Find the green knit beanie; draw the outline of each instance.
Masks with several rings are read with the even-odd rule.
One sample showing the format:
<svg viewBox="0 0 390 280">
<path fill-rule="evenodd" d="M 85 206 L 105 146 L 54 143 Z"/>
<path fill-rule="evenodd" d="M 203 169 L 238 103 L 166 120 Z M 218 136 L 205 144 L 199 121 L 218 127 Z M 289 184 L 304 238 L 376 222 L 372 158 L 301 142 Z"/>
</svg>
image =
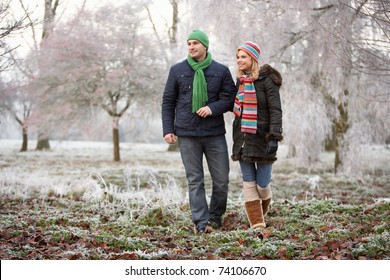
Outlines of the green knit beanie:
<svg viewBox="0 0 390 280">
<path fill-rule="evenodd" d="M 207 50 L 209 46 L 209 40 L 207 35 L 203 32 L 200 30 L 196 29 L 192 31 L 192 32 L 188 37 L 187 41 L 190 40 L 196 40 L 203 44 L 206 48 Z"/>
</svg>

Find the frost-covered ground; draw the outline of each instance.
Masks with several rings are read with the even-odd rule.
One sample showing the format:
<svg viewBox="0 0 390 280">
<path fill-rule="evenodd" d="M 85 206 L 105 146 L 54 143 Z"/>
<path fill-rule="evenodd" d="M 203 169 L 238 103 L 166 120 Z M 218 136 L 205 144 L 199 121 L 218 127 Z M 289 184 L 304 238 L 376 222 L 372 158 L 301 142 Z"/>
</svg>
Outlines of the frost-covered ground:
<svg viewBox="0 0 390 280">
<path fill-rule="evenodd" d="M 167 144 L 121 143 L 121 163 L 114 163 L 111 143 L 63 141 L 51 141 L 52 150 L 40 152 L 32 150 L 22 153 L 18 152 L 21 142 L 14 140 L 0 140 L 0 258 L 5 259 L 196 259 L 202 258 L 237 259 L 316 259 L 320 258 L 341 259 L 390 259 L 389 237 L 390 191 L 390 149 L 385 146 L 366 147 L 366 157 L 363 161 L 365 172 L 358 176 L 336 175 L 332 174 L 333 158 L 332 153 L 323 153 L 320 160 L 310 170 L 298 164 L 298 159 L 287 158 L 286 146 L 280 146 L 278 160 L 275 164 L 272 182 L 274 201 L 267 220 L 268 227 L 260 236 L 249 230 L 242 204 L 238 164 L 232 162 L 228 210 L 224 218 L 224 226 L 222 230 L 201 238 L 194 238 L 189 213 L 184 169 L 178 152 L 167 152 Z M 207 170 L 207 193 L 211 192 Z M 31 142 L 29 147 L 35 147 L 35 143 Z"/>
<path fill-rule="evenodd" d="M 104 191 L 119 192 L 124 193 L 129 192 L 150 191 L 156 194 L 158 189 L 167 188 L 178 188 L 174 193 L 179 193 L 183 197 L 174 196 L 171 200 L 185 200 L 185 191 L 186 182 L 179 152 L 167 152 L 167 144 L 121 143 L 121 163 L 112 162 L 112 144 L 108 142 L 51 141 L 51 150 L 39 152 L 32 149 L 23 153 L 18 152 L 21 145 L 20 141 L 0 139 L 0 193 L 25 198 L 36 196 L 43 198 L 50 193 L 61 195 L 71 195 L 80 196 L 84 199 L 96 199 L 103 195 Z M 370 183 L 384 188 L 377 194 L 370 197 L 369 193 L 376 190 L 364 190 L 359 193 L 368 192 L 367 197 L 360 197 L 360 201 L 371 201 L 381 195 L 389 197 L 390 157 L 390 148 L 386 146 L 371 146 L 366 148 L 366 159 L 360 164 L 364 167 L 365 173 L 358 176 L 334 175 L 332 171 L 334 157 L 333 153 L 322 153 L 320 160 L 309 169 L 299 164 L 299 159 L 287 158 L 287 148 L 281 144 L 278 153 L 278 161 L 274 164 L 273 179 L 273 184 L 276 189 L 286 187 L 279 196 L 275 191 L 276 198 L 285 199 L 292 199 L 302 195 L 302 190 L 308 196 L 324 196 L 327 188 L 337 187 L 342 192 L 344 187 L 348 193 L 348 184 L 361 184 L 361 189 L 370 188 Z M 240 195 L 240 171 L 237 163 L 231 161 L 231 192 L 233 197 Z M 35 147 L 35 143 L 31 140 L 30 147 Z M 206 168 L 205 175 L 209 178 Z M 339 182 L 350 182 L 345 184 Z"/>
<path fill-rule="evenodd" d="M 83 199 L 93 199 L 102 195 L 102 190 L 112 189 L 131 190 L 148 189 L 160 187 L 161 183 L 157 183 L 157 177 L 170 181 L 169 172 L 177 173 L 182 171 L 180 164 L 180 159 L 177 153 L 165 153 L 166 145 L 136 144 L 121 144 L 121 151 L 122 162 L 118 163 L 113 162 L 111 143 L 101 142 L 61 142 L 51 141 L 51 150 L 39 152 L 33 150 L 19 154 L 17 141 L 0 140 L 0 163 L 1 171 L 0 175 L 1 187 L 1 192 L 16 196 L 28 197 L 32 195 L 39 195 L 43 197 L 50 191 L 60 195 L 66 195 L 72 193 L 79 195 L 83 194 Z"/>
</svg>

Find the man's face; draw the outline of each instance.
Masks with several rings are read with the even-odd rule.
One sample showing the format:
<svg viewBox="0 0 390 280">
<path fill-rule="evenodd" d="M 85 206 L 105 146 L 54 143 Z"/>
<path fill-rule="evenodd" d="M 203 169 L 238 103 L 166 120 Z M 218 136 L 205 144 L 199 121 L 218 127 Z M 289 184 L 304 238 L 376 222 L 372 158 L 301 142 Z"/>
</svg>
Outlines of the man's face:
<svg viewBox="0 0 390 280">
<path fill-rule="evenodd" d="M 191 57 L 195 60 L 199 62 L 205 59 L 205 58 L 207 54 L 207 50 L 205 46 L 203 44 L 196 40 L 188 40 L 187 42 L 188 52 L 190 56 Z"/>
</svg>

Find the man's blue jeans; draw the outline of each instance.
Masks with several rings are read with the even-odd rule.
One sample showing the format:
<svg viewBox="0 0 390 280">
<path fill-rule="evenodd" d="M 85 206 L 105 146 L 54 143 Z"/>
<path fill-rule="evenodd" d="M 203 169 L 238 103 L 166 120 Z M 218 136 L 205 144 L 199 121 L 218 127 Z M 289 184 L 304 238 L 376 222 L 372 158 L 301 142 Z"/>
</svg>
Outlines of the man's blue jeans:
<svg viewBox="0 0 390 280">
<path fill-rule="evenodd" d="M 219 222 L 221 217 L 226 211 L 229 179 L 229 162 L 227 146 L 225 135 L 220 136 L 204 137 L 179 137 L 178 141 L 182 159 L 185 169 L 188 182 L 189 192 L 189 198 L 192 220 L 196 225 L 198 230 L 204 229 L 208 222 L 210 220 Z M 204 180 L 203 155 L 205 155 L 212 182 L 212 190 L 210 202 L 210 207 L 208 207 L 205 191 Z"/>
<path fill-rule="evenodd" d="M 267 187 L 270 182 L 272 171 L 272 164 L 266 164 L 254 163 L 246 162 L 241 160 L 239 161 L 240 165 L 243 179 L 243 181 L 248 182 L 256 182 L 258 186 L 262 187 L 263 188 Z"/>
</svg>

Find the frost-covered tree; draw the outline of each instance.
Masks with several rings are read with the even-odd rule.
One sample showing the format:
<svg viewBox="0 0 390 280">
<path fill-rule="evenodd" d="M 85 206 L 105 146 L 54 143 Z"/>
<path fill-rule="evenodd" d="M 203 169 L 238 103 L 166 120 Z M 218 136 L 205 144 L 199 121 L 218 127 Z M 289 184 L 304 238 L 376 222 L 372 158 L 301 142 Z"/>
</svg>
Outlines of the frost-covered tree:
<svg viewBox="0 0 390 280">
<path fill-rule="evenodd" d="M 23 152 L 27 151 L 28 147 L 28 131 L 29 123 L 31 115 L 31 107 L 32 103 L 28 92 L 23 84 L 19 84 L 16 79 L 0 86 L 0 98 L 2 101 L 2 107 L 5 112 L 9 115 L 17 122 L 21 129 L 22 135 L 22 145 L 20 151 Z"/>
<path fill-rule="evenodd" d="M 323 28 L 330 36 L 331 48 L 334 58 L 333 62 L 335 67 L 323 69 L 328 79 L 327 88 L 331 89 L 330 94 L 335 114 L 333 119 L 334 131 L 333 137 L 335 146 L 335 171 L 359 171 L 356 165 L 351 170 L 350 165 L 354 162 L 359 162 L 358 158 L 365 152 L 360 148 L 362 144 L 379 143 L 372 137 L 380 134 L 382 139 L 390 134 L 390 126 L 384 120 L 389 111 L 390 92 L 388 88 L 390 81 L 389 69 L 390 59 L 388 52 L 390 45 L 389 35 L 390 28 L 387 12 L 390 7 L 389 1 L 344 1 L 326 1 L 323 6 L 324 14 L 319 22 Z M 371 127 L 363 125 L 367 121 L 361 116 L 371 116 L 372 123 Z M 378 111 L 373 103 L 386 101 L 381 105 L 382 109 Z M 381 93 L 381 98 L 378 98 L 377 92 Z"/>
<path fill-rule="evenodd" d="M 54 25 L 54 21 L 60 0 L 44 0 L 44 17 L 42 31 L 42 35 L 41 44 L 49 37 L 53 30 Z M 39 150 L 50 149 L 49 136 L 49 131 L 46 124 L 42 122 L 40 130 L 38 134 L 38 139 L 36 149 Z"/>
<path fill-rule="evenodd" d="M 159 80 L 159 60 L 155 54 L 158 50 L 154 48 L 155 44 L 148 34 L 142 34 L 143 28 L 141 14 L 137 12 L 145 5 L 142 1 L 138 3 L 127 4 L 120 7 L 104 6 L 95 13 L 82 13 L 75 16 L 75 18 L 64 24 L 58 26 L 55 33 L 45 40 L 41 47 L 41 53 L 45 59 L 39 59 L 41 70 L 37 81 L 42 87 L 44 94 L 40 97 L 45 103 L 57 107 L 56 111 L 64 110 L 73 114 L 77 114 L 93 107 L 103 109 L 109 116 L 112 123 L 112 135 L 115 161 L 120 161 L 119 138 L 119 129 L 120 121 L 132 106 L 137 113 L 137 120 L 142 121 L 147 111 L 144 107 L 137 105 L 152 101 L 159 96 L 155 93 L 162 87 L 156 85 Z"/>
<path fill-rule="evenodd" d="M 317 81 L 321 72 L 321 65 L 329 60 L 319 61 L 319 53 L 325 56 L 330 54 L 330 50 L 323 46 L 321 34 L 316 33 L 322 27 L 313 23 L 310 14 L 313 10 L 303 1 L 282 2 L 278 1 L 205 1 L 201 3 L 209 7 L 203 11 L 212 11 L 212 16 L 206 12 L 200 14 L 194 9 L 190 17 L 198 17 L 200 22 L 205 21 L 213 23 L 206 26 L 213 40 L 210 45 L 215 57 L 219 57 L 223 63 L 227 63 L 235 76 L 236 67 L 235 56 L 237 47 L 248 39 L 259 44 L 261 50 L 260 59 L 260 64 L 270 64 L 281 72 L 283 77 L 283 85 L 281 89 L 281 94 L 284 116 L 284 128 L 285 142 L 290 148 L 290 155 L 301 158 L 301 163 L 309 168 L 318 160 L 320 152 L 323 150 L 324 142 L 331 128 L 324 97 L 326 90 L 324 82 Z M 219 18 L 230 18 L 229 24 L 224 24 Z M 318 64 L 312 63 L 313 60 L 318 60 Z"/>
<path fill-rule="evenodd" d="M 201 0 L 195 3 L 187 1 L 188 13 L 187 19 L 191 18 L 191 28 L 195 25 L 209 33 L 211 40 L 210 47 L 215 55 L 225 60 L 231 66 L 235 64 L 234 56 L 237 46 L 245 40 L 254 40 L 261 46 L 260 62 L 271 64 L 281 71 L 284 81 L 281 91 L 282 102 L 284 113 L 285 142 L 290 148 L 289 155 L 301 158 L 301 164 L 310 168 L 330 138 L 335 152 L 334 170 L 351 171 L 348 165 L 352 164 L 358 146 L 365 143 L 383 142 L 390 133 L 390 125 L 386 121 L 389 110 L 389 34 L 388 14 L 390 2 L 379 0 L 327 0 L 313 1 L 303 0 L 287 1 L 259 0 L 211 1 Z M 368 117 L 373 128 L 366 127 Z M 201 10 L 195 8 L 199 6 L 208 7 Z"/>
<path fill-rule="evenodd" d="M 7 39 L 15 36 L 27 28 L 31 22 L 27 19 L 30 17 L 30 11 L 26 9 L 22 15 L 14 15 L 10 6 L 10 1 L 5 1 L 0 4 L 0 86 L 0 115 L 10 115 L 21 127 L 23 139 L 22 144 L 21 151 L 26 151 L 28 142 L 27 133 L 28 121 L 30 114 L 30 102 L 25 92 L 16 79 L 11 79 L 12 75 L 10 71 L 17 61 L 14 56 L 14 51 L 18 49 L 19 45 L 11 46 Z"/>
<path fill-rule="evenodd" d="M 383 139 L 389 134 L 390 125 L 385 121 L 389 108 L 389 92 L 388 88 L 389 80 L 388 70 L 389 60 L 388 51 L 390 47 L 389 32 L 389 25 L 384 23 L 389 21 L 385 13 L 389 8 L 389 2 L 381 1 L 321 1 L 314 11 L 319 12 L 320 16 L 317 21 L 321 28 L 317 30 L 325 36 L 325 44 L 330 51 L 322 60 L 321 78 L 326 89 L 326 97 L 329 116 L 333 123 L 333 132 L 332 136 L 335 150 L 335 162 L 334 167 L 335 171 L 360 172 L 356 165 L 366 153 L 361 149 L 362 144 L 377 143 L 384 143 Z M 370 116 L 371 126 L 362 125 L 367 122 L 366 116 Z M 374 104 L 386 100 L 387 102 L 380 104 Z M 382 98 L 378 98 L 378 91 Z M 355 163 L 352 169 L 351 163 Z"/>
<path fill-rule="evenodd" d="M 14 60 L 11 54 L 18 46 L 10 46 L 6 39 L 14 35 L 15 33 L 25 29 L 28 25 L 27 24 L 28 11 L 21 16 L 16 17 L 12 15 L 10 7 L 10 0 L 8 1 L 3 1 L 0 5 L 0 73 L 10 68 L 14 64 Z"/>
<path fill-rule="evenodd" d="M 258 0 L 207 1 L 172 0 L 172 22 L 167 23 L 166 34 L 160 33 L 152 17 L 144 8 L 151 2 L 139 0 L 114 9 L 109 6 L 95 14 L 85 13 L 63 25 L 54 28 L 39 56 L 40 60 L 28 64 L 40 70 L 35 72 L 31 87 L 40 92 L 36 100 L 40 102 L 39 108 L 49 108 L 47 118 L 53 120 L 68 121 L 68 126 L 75 117 L 88 119 L 86 107 L 98 108 L 109 115 L 114 129 L 130 114 L 137 116 L 141 110 L 143 115 L 156 110 L 139 106 L 144 99 L 156 104 L 160 100 L 169 65 L 186 56 L 185 40 L 193 28 L 203 29 L 210 36 L 210 51 L 215 59 L 228 65 L 234 75 L 236 48 L 246 40 L 253 40 L 261 46 L 260 64 L 272 64 L 281 72 L 284 80 L 281 93 L 284 116 L 285 142 L 290 148 L 289 154 L 300 159 L 300 164 L 310 169 L 325 146 L 331 147 L 335 153 L 334 170 L 351 172 L 359 170 L 358 162 L 364 157 L 363 144 L 383 143 L 390 134 L 390 126 L 387 120 L 389 113 L 389 16 L 390 2 L 382 0 L 296 0 L 292 1 Z M 58 31 L 58 36 L 49 40 Z"/>
<path fill-rule="evenodd" d="M 8 102 L 7 109 L 22 128 L 23 140 L 21 152 L 27 150 L 28 142 L 28 129 L 31 124 L 31 118 L 33 111 L 37 112 L 36 108 L 39 108 L 39 103 L 33 100 L 33 94 L 29 86 L 29 82 L 34 75 L 34 72 L 39 71 L 36 64 L 25 63 L 25 57 L 20 57 L 16 54 L 12 54 L 12 58 L 15 63 L 11 74 L 8 78 L 6 94 L 8 95 Z M 17 16 L 21 12 L 25 15 L 23 19 L 26 23 L 27 29 L 23 30 L 31 35 L 30 39 L 25 41 L 33 42 L 29 45 L 33 51 L 38 50 L 40 42 L 46 38 L 52 29 L 55 14 L 60 1 L 58 0 L 44 0 L 44 20 L 38 20 L 36 14 L 36 8 L 32 8 L 25 0 L 14 1 L 12 8 L 13 17 Z M 43 119 L 35 118 L 41 122 L 40 132 L 38 136 L 37 146 L 37 150 L 50 148 L 48 136 L 43 125 Z M 19 41 L 25 40 L 24 35 L 21 31 L 18 35 L 20 40 Z M 42 30 L 41 37 L 39 37 L 37 30 Z M 10 5 L 6 6 L 10 9 Z M 34 125 L 38 125 L 37 121 Z"/>
</svg>

